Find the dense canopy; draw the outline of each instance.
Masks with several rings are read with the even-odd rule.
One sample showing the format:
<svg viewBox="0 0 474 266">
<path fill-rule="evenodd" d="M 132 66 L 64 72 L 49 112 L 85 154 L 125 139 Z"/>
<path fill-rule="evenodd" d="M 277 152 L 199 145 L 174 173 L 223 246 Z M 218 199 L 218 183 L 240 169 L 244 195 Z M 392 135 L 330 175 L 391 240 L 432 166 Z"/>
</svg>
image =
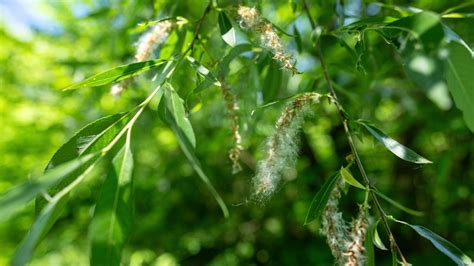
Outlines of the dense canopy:
<svg viewBox="0 0 474 266">
<path fill-rule="evenodd" d="M 187 0 L 78 0 L 58 1 L 0 0 L 0 226 L 0 265 L 121 265 L 282 265 L 389 265 L 392 261 L 417 265 L 471 265 L 474 257 L 474 81 L 474 1 L 440 1 L 283 0 L 273 1 Z"/>
</svg>

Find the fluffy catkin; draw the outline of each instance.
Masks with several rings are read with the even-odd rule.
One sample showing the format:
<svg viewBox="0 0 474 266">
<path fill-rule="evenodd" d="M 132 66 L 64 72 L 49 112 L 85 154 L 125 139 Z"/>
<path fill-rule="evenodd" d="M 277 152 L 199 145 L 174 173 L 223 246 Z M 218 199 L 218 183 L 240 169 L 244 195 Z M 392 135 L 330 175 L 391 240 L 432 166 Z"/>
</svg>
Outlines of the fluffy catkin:
<svg viewBox="0 0 474 266">
<path fill-rule="evenodd" d="M 299 151 L 299 141 L 298 134 L 303 124 L 305 115 L 309 112 L 311 102 L 319 102 L 320 94 L 314 93 L 306 93 L 296 99 L 286 107 L 276 124 L 276 129 L 274 133 L 267 142 L 267 150 L 265 159 L 258 162 L 256 175 L 253 179 L 253 184 L 254 190 L 253 194 L 254 198 L 258 202 L 264 202 L 274 193 L 281 181 L 282 177 L 287 169 L 294 167 L 295 162 Z"/>
<path fill-rule="evenodd" d="M 150 58 L 152 52 L 157 46 L 165 41 L 168 36 L 172 26 L 171 22 L 166 20 L 153 25 L 151 29 L 143 35 L 140 38 L 136 45 L 136 52 L 134 57 L 136 62 L 144 61 Z M 131 83 L 132 79 L 125 79 L 116 84 L 111 87 L 110 94 L 117 97 L 120 96 L 125 89 Z"/>
<path fill-rule="evenodd" d="M 137 44 L 137 48 L 135 56 L 135 61 L 143 61 L 147 60 L 150 56 L 153 50 L 167 38 L 171 29 L 172 25 L 170 21 L 166 20 L 158 23 L 153 26 L 148 32 L 141 36 Z"/>
<path fill-rule="evenodd" d="M 229 158 L 232 162 L 232 173 L 234 174 L 239 172 L 242 168 L 239 162 L 240 154 L 243 149 L 241 141 L 241 136 L 239 130 L 240 124 L 240 120 L 238 114 L 239 106 L 238 106 L 236 98 L 232 93 L 230 89 L 223 79 L 220 79 L 221 85 L 222 83 L 221 90 L 222 94 L 225 101 L 232 132 L 233 136 L 233 140 L 234 142 L 233 146 L 229 152 Z"/>
<path fill-rule="evenodd" d="M 368 224 L 368 218 L 367 213 L 368 207 L 366 203 L 360 206 L 358 217 L 352 224 L 352 228 L 349 239 L 346 243 L 346 252 L 344 252 L 345 263 L 343 264 L 346 266 L 359 266 L 364 265 L 365 258 L 364 254 L 365 250 L 364 245 Z"/>
<path fill-rule="evenodd" d="M 346 223 L 343 219 L 342 214 L 338 209 L 339 201 L 341 197 L 341 190 L 344 186 L 345 182 L 341 177 L 334 188 L 331 192 L 330 196 L 322 217 L 322 227 L 321 232 L 325 235 L 327 239 L 327 243 L 330 248 L 332 253 L 338 263 L 343 262 L 343 254 L 346 249 L 346 244 L 348 237 L 348 227 Z"/>
<path fill-rule="evenodd" d="M 240 19 L 240 23 L 241 27 L 245 29 L 254 31 L 258 33 L 260 38 L 260 45 L 264 48 L 270 50 L 273 55 L 273 59 L 281 63 L 283 67 L 293 72 L 293 73 L 297 73 L 294 60 L 291 56 L 287 54 L 281 41 L 278 35 L 275 31 L 272 24 L 268 22 L 260 16 L 259 12 L 254 8 L 243 6 L 239 6 L 238 12 Z"/>
</svg>

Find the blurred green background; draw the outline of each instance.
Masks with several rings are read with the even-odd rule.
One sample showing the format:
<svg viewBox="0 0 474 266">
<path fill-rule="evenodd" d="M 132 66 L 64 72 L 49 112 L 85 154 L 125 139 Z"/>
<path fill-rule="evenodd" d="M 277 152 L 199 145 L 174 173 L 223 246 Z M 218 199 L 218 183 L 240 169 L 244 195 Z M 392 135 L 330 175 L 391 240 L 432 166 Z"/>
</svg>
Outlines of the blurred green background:
<svg viewBox="0 0 474 266">
<path fill-rule="evenodd" d="M 323 92 L 327 89 L 320 79 L 319 61 L 312 54 L 309 26 L 299 7 L 293 13 L 290 1 L 245 1 L 248 6 L 258 5 L 264 16 L 289 32 L 296 24 L 303 37 L 303 52 L 299 53 L 294 38 L 283 36 L 283 42 L 298 60 L 298 66 L 305 74 L 292 76 L 265 56 L 256 62 L 244 57 L 234 62 L 228 80 L 240 104 L 241 125 L 244 148 L 242 172 L 232 176 L 227 154 L 232 142 L 224 104 L 219 89 L 213 86 L 197 96 L 189 93 L 196 85 L 196 78 L 187 67 L 176 73 L 173 82 L 186 102 L 197 137 L 197 153 L 205 170 L 230 208 L 230 217 L 225 219 L 210 194 L 200 181 L 180 150 L 173 134 L 157 117 L 151 107 L 140 119 L 134 131 L 132 144 L 135 157 L 136 212 L 133 234 L 126 247 L 124 263 L 133 265 L 333 265 L 333 259 L 316 222 L 303 226 L 304 219 L 312 198 L 324 181 L 343 164 L 350 151 L 337 112 L 331 104 L 321 104 L 305 125 L 302 134 L 302 148 L 295 173 L 269 202 L 262 206 L 248 202 L 256 159 L 263 158 L 265 138 L 271 134 L 284 103 L 251 113 L 259 105 L 312 89 Z M 131 109 L 150 92 L 150 73 L 141 76 L 121 98 L 113 98 L 109 93 L 109 87 L 87 88 L 71 92 L 61 92 L 62 88 L 100 71 L 132 61 L 135 43 L 140 34 L 133 30 L 138 23 L 168 16 L 182 16 L 195 22 L 201 15 L 208 1 L 122 0 L 21 0 L 0 0 L 0 174 L 0 193 L 28 178 L 39 176 L 56 149 L 85 124 L 103 116 Z M 407 206 L 426 212 L 424 217 L 413 217 L 384 204 L 387 212 L 402 220 L 425 226 L 454 243 L 468 255 L 474 258 L 474 137 L 464 123 L 461 113 L 447 97 L 443 106 L 429 97 L 425 90 L 409 79 L 395 50 L 374 34 L 368 37 L 369 48 L 361 63 L 365 72 L 358 71 L 348 52 L 329 38 L 324 40 L 324 47 L 333 79 L 338 83 L 342 103 L 350 115 L 372 121 L 386 133 L 435 163 L 421 167 L 399 160 L 364 132 L 357 142 L 367 172 L 379 190 Z M 75 192 L 60 220 L 37 249 L 32 265 L 88 265 L 88 227 L 100 186 L 99 179 L 84 184 Z M 408 260 L 415 265 L 450 265 L 451 261 L 409 228 L 393 224 L 393 231 Z M 0 265 L 7 264 L 17 246 L 33 222 L 33 203 L 19 215 L 0 225 Z M 229 49 L 219 37 L 216 12 L 210 12 L 202 29 L 208 53 L 203 59 L 209 66 Z M 334 2 L 311 0 L 311 11 L 321 25 L 331 27 L 338 16 Z M 386 4 L 406 5 L 439 12 L 467 1 L 390 1 Z M 444 20 L 472 47 L 474 43 L 474 18 Z M 350 190 L 340 203 L 349 222 L 363 195 Z M 390 252 L 376 250 L 377 260 L 381 265 L 390 263 Z M 174 34 L 161 49 L 162 54 L 173 47 Z M 218 1 L 221 7 L 237 6 L 241 1 Z M 387 246 L 385 235 L 379 230 Z"/>
</svg>

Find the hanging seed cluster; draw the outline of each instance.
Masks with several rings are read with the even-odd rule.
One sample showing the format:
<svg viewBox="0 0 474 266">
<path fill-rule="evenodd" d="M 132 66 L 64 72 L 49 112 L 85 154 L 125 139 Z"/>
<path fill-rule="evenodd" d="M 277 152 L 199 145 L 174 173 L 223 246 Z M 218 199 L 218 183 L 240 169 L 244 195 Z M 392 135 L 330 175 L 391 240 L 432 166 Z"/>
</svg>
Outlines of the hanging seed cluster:
<svg viewBox="0 0 474 266">
<path fill-rule="evenodd" d="M 321 95 L 317 93 L 307 93 L 297 98 L 286 107 L 276 124 L 276 128 L 274 133 L 267 142 L 267 150 L 265 159 L 258 162 L 257 171 L 256 175 L 253 179 L 254 193 L 254 197 L 257 201 L 262 202 L 266 201 L 275 191 L 279 185 L 286 171 L 294 167 L 299 150 L 299 140 L 298 135 L 304 121 L 304 117 L 309 113 L 311 103 L 319 102 Z"/>
<path fill-rule="evenodd" d="M 364 243 L 369 222 L 368 221 L 368 205 L 364 204 L 359 207 L 359 212 L 357 217 L 352 223 L 350 228 L 343 218 L 341 213 L 338 208 L 339 201 L 341 197 L 341 192 L 346 182 L 342 179 L 339 179 L 337 184 L 331 192 L 330 197 L 324 211 L 322 218 L 322 226 L 321 233 L 326 236 L 327 242 L 338 265 L 353 266 L 359 266 L 364 265 L 365 259 L 364 253 L 365 251 Z"/>
<path fill-rule="evenodd" d="M 273 55 L 273 59 L 281 63 L 283 67 L 293 72 L 293 73 L 297 73 L 295 65 L 295 60 L 291 56 L 287 54 L 281 41 L 272 24 L 261 17 L 259 13 L 255 8 L 251 8 L 246 6 L 240 6 L 238 10 L 239 19 L 239 23 L 241 27 L 247 30 L 252 30 L 259 34 L 260 40 L 260 45 L 264 48 L 270 50 Z"/>
<path fill-rule="evenodd" d="M 240 126 L 240 120 L 238 114 L 239 107 L 236 98 L 227 84 L 224 79 L 220 79 L 221 87 L 221 91 L 226 104 L 226 108 L 227 110 L 233 136 L 233 146 L 229 152 L 229 158 L 232 162 L 232 173 L 235 174 L 241 171 L 242 168 L 239 162 L 241 152 L 243 149 L 241 137 L 239 130 Z"/>
</svg>

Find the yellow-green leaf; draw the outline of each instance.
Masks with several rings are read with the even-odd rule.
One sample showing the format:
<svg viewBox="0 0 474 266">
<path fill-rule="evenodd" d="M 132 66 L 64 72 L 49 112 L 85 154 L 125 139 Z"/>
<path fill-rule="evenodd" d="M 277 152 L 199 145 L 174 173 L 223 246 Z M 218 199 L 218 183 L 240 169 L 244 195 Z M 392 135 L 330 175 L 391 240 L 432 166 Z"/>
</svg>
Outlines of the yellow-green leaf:
<svg viewBox="0 0 474 266">
<path fill-rule="evenodd" d="M 340 173 L 342 177 L 346 182 L 355 187 L 359 188 L 363 190 L 366 190 L 366 187 L 364 186 L 359 182 L 355 179 L 348 169 L 344 168 L 341 168 L 340 171 Z"/>
<path fill-rule="evenodd" d="M 72 90 L 85 87 L 92 87 L 105 85 L 125 79 L 130 78 L 144 72 L 160 66 L 167 61 L 159 59 L 157 60 L 153 60 L 134 63 L 126 65 L 119 66 L 105 71 L 90 77 L 82 81 L 69 86 L 63 90 Z"/>
</svg>

